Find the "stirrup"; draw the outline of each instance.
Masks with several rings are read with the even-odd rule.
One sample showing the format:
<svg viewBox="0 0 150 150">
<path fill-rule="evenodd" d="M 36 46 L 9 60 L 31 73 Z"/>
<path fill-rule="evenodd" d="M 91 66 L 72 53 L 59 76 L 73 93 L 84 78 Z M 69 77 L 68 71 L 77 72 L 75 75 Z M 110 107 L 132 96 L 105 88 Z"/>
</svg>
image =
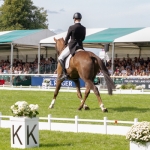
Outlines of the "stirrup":
<svg viewBox="0 0 150 150">
<path fill-rule="evenodd" d="M 63 73 L 62 77 L 59 78 L 59 80 L 63 80 L 62 81 L 66 79 L 67 79 L 68 75 L 64 74 Z"/>
</svg>

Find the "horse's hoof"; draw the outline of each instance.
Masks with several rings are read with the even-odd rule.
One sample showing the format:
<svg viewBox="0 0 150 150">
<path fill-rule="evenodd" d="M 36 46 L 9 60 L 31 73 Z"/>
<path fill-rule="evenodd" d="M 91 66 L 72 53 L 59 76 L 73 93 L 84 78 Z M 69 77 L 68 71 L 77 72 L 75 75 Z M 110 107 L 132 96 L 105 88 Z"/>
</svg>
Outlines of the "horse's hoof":
<svg viewBox="0 0 150 150">
<path fill-rule="evenodd" d="M 51 105 L 47 108 L 50 109 L 54 108 L 54 105 Z"/>
<path fill-rule="evenodd" d="M 78 110 L 82 110 L 81 106 L 80 108 L 79 106 Z"/>
<path fill-rule="evenodd" d="M 107 108 L 105 108 L 104 107 L 103 112 L 108 112 Z"/>
<path fill-rule="evenodd" d="M 83 110 L 89 110 L 91 109 L 87 106 L 82 107 L 85 109 Z"/>
</svg>

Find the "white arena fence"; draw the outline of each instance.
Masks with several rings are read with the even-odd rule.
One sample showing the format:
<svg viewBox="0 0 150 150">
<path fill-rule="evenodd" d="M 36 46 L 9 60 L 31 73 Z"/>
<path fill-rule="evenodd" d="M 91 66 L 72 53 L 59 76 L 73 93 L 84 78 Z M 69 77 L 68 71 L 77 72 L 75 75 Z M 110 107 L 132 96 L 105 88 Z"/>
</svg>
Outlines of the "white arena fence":
<svg viewBox="0 0 150 150">
<path fill-rule="evenodd" d="M 72 132 L 76 132 L 76 133 L 80 132 L 93 133 L 103 134 L 122 135 L 126 135 L 131 126 L 132 125 L 137 123 L 139 119 L 135 118 L 134 121 L 126 121 L 112 120 L 108 120 L 107 117 L 104 117 L 103 120 L 85 119 L 81 119 L 77 116 L 74 117 L 76 118 L 53 118 L 49 113 L 48 117 L 39 117 L 39 121 L 42 121 L 40 122 L 39 123 L 39 130 L 48 130 L 55 131 Z M 0 128 L 11 128 L 10 119 L 12 116 L 5 116 L 0 113 Z M 124 123 L 127 126 L 123 126 Z M 70 123 L 71 122 L 73 123 Z M 116 125 L 113 125 L 114 124 Z M 120 124 L 122 125 L 119 125 Z"/>
</svg>

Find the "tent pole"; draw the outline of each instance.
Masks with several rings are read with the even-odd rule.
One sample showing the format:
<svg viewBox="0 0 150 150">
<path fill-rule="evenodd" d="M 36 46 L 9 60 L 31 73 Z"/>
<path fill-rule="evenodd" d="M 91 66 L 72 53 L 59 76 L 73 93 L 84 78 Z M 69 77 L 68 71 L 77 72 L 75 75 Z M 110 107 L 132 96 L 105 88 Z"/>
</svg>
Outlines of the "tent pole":
<svg viewBox="0 0 150 150">
<path fill-rule="evenodd" d="M 38 74 L 40 74 L 40 52 L 41 44 L 39 44 L 38 47 Z"/>
<path fill-rule="evenodd" d="M 139 47 L 139 58 L 141 58 L 141 47 Z"/>
<path fill-rule="evenodd" d="M 47 46 L 45 50 L 46 50 L 46 59 L 48 57 Z"/>
<path fill-rule="evenodd" d="M 10 62 L 11 62 L 10 70 L 11 74 L 12 74 L 13 66 L 13 43 L 11 43 L 11 58 Z M 14 84 L 13 83 L 12 79 L 12 75 L 10 77 L 10 85 Z"/>
<path fill-rule="evenodd" d="M 113 75 L 114 71 L 114 59 L 115 47 L 115 43 L 112 43 L 112 64 L 111 68 L 112 70 L 112 74 L 110 75 Z"/>
</svg>

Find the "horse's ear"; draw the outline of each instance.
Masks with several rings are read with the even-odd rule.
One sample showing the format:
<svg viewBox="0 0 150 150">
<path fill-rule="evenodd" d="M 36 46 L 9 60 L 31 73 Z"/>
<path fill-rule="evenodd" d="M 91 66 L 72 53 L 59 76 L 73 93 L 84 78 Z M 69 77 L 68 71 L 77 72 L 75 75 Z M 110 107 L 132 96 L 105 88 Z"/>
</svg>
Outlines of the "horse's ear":
<svg viewBox="0 0 150 150">
<path fill-rule="evenodd" d="M 56 43 L 57 40 L 54 36 L 54 40 Z"/>
<path fill-rule="evenodd" d="M 62 37 L 63 42 L 64 40 L 64 38 Z"/>
</svg>

